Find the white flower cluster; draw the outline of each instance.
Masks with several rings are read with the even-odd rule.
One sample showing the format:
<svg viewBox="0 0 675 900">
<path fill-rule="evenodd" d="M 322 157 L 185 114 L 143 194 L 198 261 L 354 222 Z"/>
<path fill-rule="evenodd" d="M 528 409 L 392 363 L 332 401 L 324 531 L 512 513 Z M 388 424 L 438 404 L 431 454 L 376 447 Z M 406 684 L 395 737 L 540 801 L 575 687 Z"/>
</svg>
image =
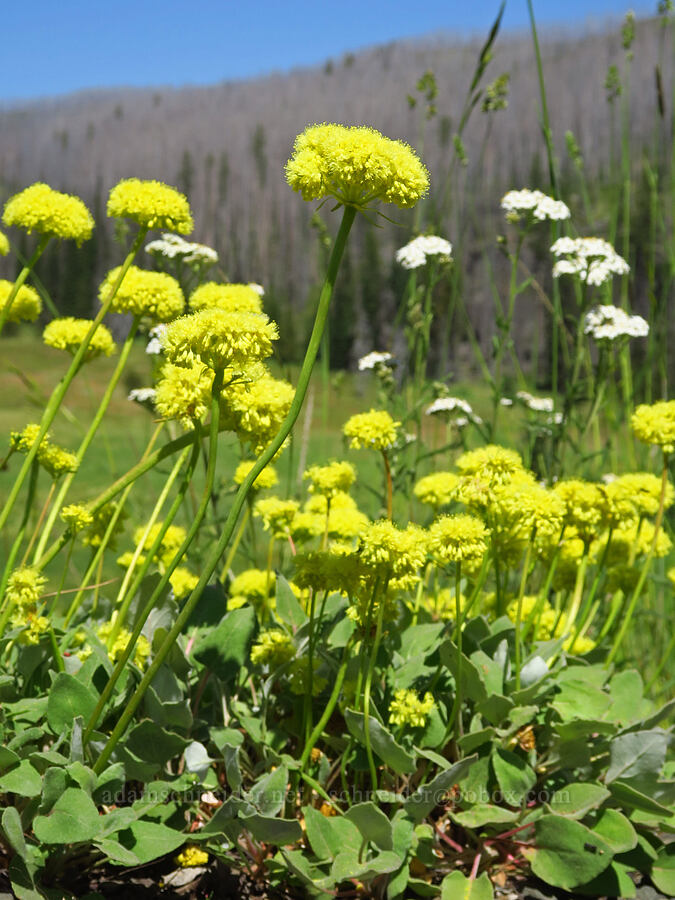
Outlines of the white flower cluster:
<svg viewBox="0 0 675 900">
<path fill-rule="evenodd" d="M 649 326 L 645 319 L 640 316 L 627 314 L 623 309 L 610 305 L 601 305 L 595 307 L 586 314 L 584 322 L 584 333 L 591 336 L 595 341 L 613 341 L 625 337 L 646 337 L 649 333 Z"/>
<path fill-rule="evenodd" d="M 213 265 L 218 262 L 218 255 L 215 250 L 203 244 L 187 242 L 180 235 L 165 233 L 162 237 L 147 244 L 145 248 L 148 253 L 161 256 L 170 259 L 179 259 L 188 264 L 195 263 Z"/>
<path fill-rule="evenodd" d="M 445 239 L 435 236 L 418 236 L 396 252 L 396 261 L 406 269 L 414 269 L 424 266 L 429 256 L 440 256 L 450 260 L 452 252 L 452 244 Z"/>
<path fill-rule="evenodd" d="M 150 339 L 146 347 L 146 353 L 152 355 L 160 355 L 163 351 L 162 340 L 167 328 L 167 324 L 159 324 L 151 329 L 149 332 Z"/>
<path fill-rule="evenodd" d="M 512 221 L 516 221 L 526 214 L 531 215 L 536 221 L 557 220 L 564 220 L 569 218 L 571 214 L 566 204 L 551 197 L 538 190 L 521 189 L 507 192 L 502 199 L 501 207 L 507 214 L 507 218 Z"/>
<path fill-rule="evenodd" d="M 392 353 L 386 352 L 381 352 L 373 351 L 359 359 L 358 364 L 358 371 L 364 371 L 371 370 L 387 363 L 393 359 Z"/>
<path fill-rule="evenodd" d="M 553 278 L 564 274 L 577 275 L 588 284 L 598 286 L 603 284 L 614 275 L 626 275 L 630 270 L 629 265 L 614 249 L 609 242 L 597 237 L 575 238 L 564 237 L 559 239 L 551 246 L 551 252 L 557 257 L 564 257 L 556 262 L 553 268 Z"/>
<path fill-rule="evenodd" d="M 149 387 L 133 389 L 129 392 L 128 399 L 141 404 L 150 403 L 154 403 L 156 395 L 156 389 Z"/>
<path fill-rule="evenodd" d="M 554 409 L 554 403 L 552 398 L 538 398 L 526 391 L 518 391 L 516 397 L 520 400 L 532 411 L 539 412 L 552 413 Z"/>
<path fill-rule="evenodd" d="M 448 413 L 461 412 L 465 415 L 458 416 L 453 419 L 453 424 L 459 428 L 466 426 L 471 421 L 477 424 L 483 424 L 481 417 L 475 414 L 470 404 L 460 398 L 454 397 L 439 397 L 425 411 L 426 415 L 432 415 L 442 413 Z"/>
</svg>

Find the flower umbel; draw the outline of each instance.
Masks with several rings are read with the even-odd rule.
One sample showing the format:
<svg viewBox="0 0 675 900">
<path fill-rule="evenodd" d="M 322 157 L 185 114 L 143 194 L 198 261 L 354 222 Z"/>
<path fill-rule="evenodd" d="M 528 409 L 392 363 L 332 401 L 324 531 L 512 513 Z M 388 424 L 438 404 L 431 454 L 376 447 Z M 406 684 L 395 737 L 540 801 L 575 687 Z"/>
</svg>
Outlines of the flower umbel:
<svg viewBox="0 0 675 900">
<path fill-rule="evenodd" d="M 78 245 L 90 238 L 94 225 L 94 220 L 85 205 L 78 197 L 57 191 L 45 184 L 38 182 L 10 198 L 6 204 L 3 216 L 3 223 L 8 226 L 14 225 L 23 228 L 29 233 L 35 231 L 44 236 L 75 240 Z"/>
<path fill-rule="evenodd" d="M 45 328 L 43 334 L 43 341 L 48 346 L 68 352 L 75 355 L 93 323 L 89 320 L 70 317 L 64 317 L 50 321 Z M 101 354 L 109 356 L 115 352 L 116 347 L 109 329 L 103 324 L 99 324 L 90 341 L 84 358 L 85 362 Z"/>
<path fill-rule="evenodd" d="M 110 192 L 107 208 L 108 216 L 116 218 L 127 218 L 146 228 L 165 228 L 181 234 L 190 233 L 194 226 L 189 204 L 185 196 L 174 188 L 155 180 L 144 181 L 136 178 L 121 180 Z"/>
</svg>

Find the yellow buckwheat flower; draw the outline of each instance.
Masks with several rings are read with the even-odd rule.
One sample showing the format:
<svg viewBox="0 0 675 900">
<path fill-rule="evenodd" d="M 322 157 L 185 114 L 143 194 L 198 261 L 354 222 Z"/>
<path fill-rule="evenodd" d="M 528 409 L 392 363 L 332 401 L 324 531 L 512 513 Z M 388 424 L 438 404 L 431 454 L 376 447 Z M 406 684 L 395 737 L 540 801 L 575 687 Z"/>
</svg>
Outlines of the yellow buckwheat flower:
<svg viewBox="0 0 675 900">
<path fill-rule="evenodd" d="M 201 420 L 210 406 L 211 391 L 213 380 L 213 371 L 206 368 L 202 363 L 197 362 L 190 367 L 178 366 L 168 363 L 163 364 L 157 383 L 154 404 L 157 412 L 163 419 L 177 419 L 185 428 L 193 428 L 195 420 Z"/>
<path fill-rule="evenodd" d="M 633 414 L 631 420 L 631 427 L 636 437 L 644 443 L 660 445 L 665 453 L 672 453 L 675 449 L 675 400 L 661 401 L 650 405 L 646 404 L 639 405 Z"/>
<path fill-rule="evenodd" d="M 487 531 L 483 522 L 479 519 L 466 513 L 452 516 L 443 516 L 433 523 L 430 529 L 430 548 L 436 557 L 444 563 L 480 559 L 485 554 L 487 547 Z"/>
<path fill-rule="evenodd" d="M 449 472 L 437 472 L 421 478 L 414 487 L 414 495 L 423 503 L 430 505 L 435 509 L 447 505 L 452 502 L 459 479 L 456 474 Z"/>
<path fill-rule="evenodd" d="M 416 690 L 400 689 L 395 692 L 394 698 L 389 707 L 389 723 L 394 725 L 407 726 L 414 728 L 420 728 L 426 725 L 428 716 L 435 709 L 435 703 L 431 692 L 426 692 L 423 699 L 420 699 Z"/>
<path fill-rule="evenodd" d="M 60 516 L 62 520 L 71 530 L 74 533 L 90 526 L 93 522 L 93 517 L 90 511 L 85 506 L 77 504 L 71 504 L 62 508 L 60 512 Z"/>
<path fill-rule="evenodd" d="M 7 226 L 17 226 L 23 228 L 29 233 L 35 231 L 45 236 L 75 240 L 78 245 L 90 238 L 94 225 L 94 220 L 85 205 L 78 197 L 57 191 L 43 183 L 36 183 L 10 198 L 6 203 L 2 222 Z"/>
<path fill-rule="evenodd" d="M 291 637 L 279 629 L 272 629 L 261 632 L 252 649 L 250 656 L 252 663 L 256 665 L 268 666 L 272 669 L 276 668 L 294 658 L 296 651 Z"/>
<path fill-rule="evenodd" d="M 46 345 L 60 350 L 64 350 L 74 355 L 80 347 L 92 324 L 91 320 L 69 317 L 65 317 L 51 320 L 43 331 L 43 340 Z M 101 354 L 111 356 L 117 349 L 109 330 L 104 324 L 100 324 L 94 333 L 88 346 L 84 359 L 88 361 Z"/>
<path fill-rule="evenodd" d="M 606 515 L 606 500 L 600 485 L 577 479 L 568 479 L 557 482 L 553 487 L 553 491 L 565 504 L 565 523 L 574 526 L 580 538 L 586 543 L 590 542 L 596 535 Z"/>
<path fill-rule="evenodd" d="M 31 612 L 26 612 L 22 611 L 14 614 L 11 618 L 11 624 L 13 628 L 23 628 L 17 639 L 21 645 L 35 645 L 39 644 L 41 637 L 49 628 L 49 619 L 44 616 L 39 616 Z"/>
<path fill-rule="evenodd" d="M 198 576 L 185 567 L 179 566 L 173 571 L 169 579 L 175 600 L 180 600 L 192 593 L 192 592 L 197 585 L 199 580 Z"/>
<path fill-rule="evenodd" d="M 7 587 L 7 600 L 21 607 L 35 606 L 40 599 L 43 588 L 47 580 L 37 569 L 30 567 L 21 567 L 14 570 L 9 577 Z"/>
<path fill-rule="evenodd" d="M 350 463 L 342 461 L 335 461 L 323 466 L 312 466 L 305 472 L 303 477 L 311 482 L 309 488 L 310 493 L 322 495 L 327 498 L 333 498 L 337 492 L 347 492 L 356 478 L 356 471 Z"/>
<path fill-rule="evenodd" d="M 156 554 L 161 563 L 168 565 L 185 540 L 187 533 L 184 527 L 173 525 L 169 525 L 162 538 Z M 150 550 L 163 526 L 163 521 L 155 523 L 150 529 L 142 545 L 142 550 Z M 134 541 L 138 546 L 143 538 L 146 526 L 139 526 L 134 533 Z"/>
<path fill-rule="evenodd" d="M 219 284 L 210 282 L 200 286 L 194 290 L 189 299 L 189 306 L 194 311 L 217 308 L 229 312 L 249 312 L 258 313 L 262 312 L 262 304 L 260 296 L 249 284 Z"/>
<path fill-rule="evenodd" d="M 190 208 L 187 198 L 174 188 L 155 180 L 146 181 L 135 178 L 121 180 L 110 192 L 107 208 L 108 217 L 127 218 L 146 228 L 166 229 L 181 234 L 189 234 L 194 226 Z"/>
<path fill-rule="evenodd" d="M 392 522 L 383 519 L 368 525 L 360 534 L 358 552 L 364 565 L 376 576 L 399 579 L 416 575 L 417 571 L 425 564 L 427 556 L 428 540 L 427 532 L 415 525 L 409 525 L 404 529 L 398 529 Z"/>
<path fill-rule="evenodd" d="M 13 300 L 6 320 L 12 322 L 27 321 L 36 321 L 42 310 L 42 301 L 38 293 L 31 287 L 24 284 L 19 289 Z M 13 288 L 13 283 L 5 279 L 0 279 L 0 311 L 4 308 Z"/>
<path fill-rule="evenodd" d="M 229 598 L 227 604 L 227 610 L 239 608 L 250 602 L 257 608 L 264 605 L 271 606 L 274 602 L 273 596 L 275 589 L 276 577 L 273 571 L 268 574 L 266 571 L 258 569 L 247 569 L 234 578 L 229 587 Z"/>
<path fill-rule="evenodd" d="M 82 541 L 85 546 L 90 546 L 95 548 L 99 547 L 102 543 L 111 521 L 117 510 L 117 502 L 111 501 L 93 513 L 93 523 L 82 533 Z M 126 513 L 123 509 L 121 513 L 117 518 L 108 542 L 108 546 L 112 549 L 114 548 L 116 536 L 122 531 L 124 519 L 126 518 Z"/>
<path fill-rule="evenodd" d="M 139 635 L 134 649 L 133 662 L 140 668 L 144 668 L 147 663 L 151 651 L 151 647 L 147 638 L 143 635 Z M 117 637 L 112 647 L 108 651 L 108 656 L 113 662 L 117 661 L 124 651 L 131 636 L 131 632 L 125 628 L 121 628 Z M 102 643 L 106 644 L 112 628 L 112 622 L 108 621 L 99 626 L 96 630 L 96 634 Z"/>
<path fill-rule="evenodd" d="M 285 538 L 295 516 L 299 509 L 299 502 L 292 500 L 286 500 L 276 497 L 271 497 L 258 500 L 254 506 L 254 516 L 262 518 L 264 530 L 271 532 L 275 538 Z"/>
<path fill-rule="evenodd" d="M 208 853 L 204 851 L 193 843 L 192 845 L 186 845 L 182 851 L 174 858 L 174 862 L 180 867 L 185 868 L 202 866 L 207 864 L 209 859 Z"/>
<path fill-rule="evenodd" d="M 279 339 L 277 325 L 262 313 L 240 312 L 229 312 L 219 309 L 205 309 L 181 318 L 170 324 L 162 339 L 164 351 L 168 359 L 178 365 L 192 365 L 197 358 L 213 369 L 231 368 L 242 371 L 252 363 L 272 355 L 272 341 Z"/>
<path fill-rule="evenodd" d="M 387 411 L 372 409 L 368 412 L 352 416 L 345 424 L 343 428 L 344 435 L 350 439 L 350 447 L 357 449 L 366 448 L 384 451 L 390 449 L 396 441 L 397 429 L 401 423 L 394 420 Z"/>
<path fill-rule="evenodd" d="M 5 256 L 9 253 L 10 247 L 8 239 L 4 233 L 0 232 L 0 256 Z"/>
<path fill-rule="evenodd" d="M 130 265 L 110 307 L 113 312 L 124 313 L 147 317 L 156 322 L 167 322 L 179 316 L 184 310 L 185 300 L 179 284 L 173 277 L 165 273 L 147 271 Z M 109 272 L 99 288 L 99 298 L 102 304 L 106 301 L 118 277 L 121 267 L 116 267 Z"/>
<path fill-rule="evenodd" d="M 262 376 L 248 383 L 235 383 L 225 388 L 222 395 L 221 414 L 225 426 L 236 433 L 239 439 L 244 443 L 249 443 L 254 453 L 260 453 L 275 437 L 288 412 L 296 392 L 291 384 L 283 380 L 277 379 L 265 372 Z"/>
<path fill-rule="evenodd" d="M 40 446 L 37 456 L 39 462 L 48 473 L 55 479 L 65 474 L 77 471 L 79 466 L 79 462 L 76 455 L 56 445 L 43 441 Z"/>
<path fill-rule="evenodd" d="M 253 491 L 269 489 L 278 484 L 278 476 L 276 471 L 272 465 L 267 465 L 257 477 L 252 486 Z M 237 467 L 234 474 L 234 482 L 241 485 L 255 464 L 253 461 L 242 461 Z"/>
<path fill-rule="evenodd" d="M 373 129 L 365 127 L 352 127 L 333 124 L 310 125 L 296 138 L 293 154 L 286 166 L 286 175 L 289 185 L 309 201 L 331 196 L 342 204 L 365 208 L 377 199 L 405 208 L 414 206 L 420 198 L 426 194 L 429 184 L 428 172 L 413 150 L 403 142 L 389 139 Z"/>
<path fill-rule="evenodd" d="M 640 517 L 656 515 L 659 507 L 661 488 L 661 478 L 651 473 L 640 472 L 623 474 L 603 486 L 607 504 L 608 523 L 614 527 L 629 523 Z M 675 492 L 669 480 L 666 485 L 666 493 L 664 499 L 664 509 L 669 509 L 675 498 Z"/>
</svg>

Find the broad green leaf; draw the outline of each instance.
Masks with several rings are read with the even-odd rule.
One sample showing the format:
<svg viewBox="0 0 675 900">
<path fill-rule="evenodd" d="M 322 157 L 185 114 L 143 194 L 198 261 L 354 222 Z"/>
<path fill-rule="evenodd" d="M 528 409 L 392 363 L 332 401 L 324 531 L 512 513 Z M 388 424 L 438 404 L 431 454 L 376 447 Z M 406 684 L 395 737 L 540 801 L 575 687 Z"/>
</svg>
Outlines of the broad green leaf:
<svg viewBox="0 0 675 900">
<path fill-rule="evenodd" d="M 497 726 L 501 724 L 508 718 L 510 713 L 514 706 L 513 699 L 498 694 L 494 694 L 489 696 L 477 705 L 477 709 L 484 718 L 493 725 Z"/>
<path fill-rule="evenodd" d="M 345 818 L 355 824 L 364 838 L 370 841 L 383 850 L 393 850 L 393 844 L 392 825 L 388 817 L 371 801 L 354 804 L 345 814 Z"/>
<path fill-rule="evenodd" d="M 427 656 L 437 648 L 439 638 L 444 629 L 444 623 L 432 623 L 413 625 L 404 630 L 400 637 L 400 646 L 399 651 L 402 658 L 407 659 L 417 656 Z"/>
<path fill-rule="evenodd" d="M 144 864 L 174 851 L 185 843 L 187 836 L 165 825 L 144 820 L 139 820 L 130 824 L 130 826 L 119 833 L 119 842 L 139 859 L 140 864 Z"/>
<path fill-rule="evenodd" d="M 241 773 L 239 762 L 240 747 L 226 746 L 223 751 L 223 755 L 225 767 L 225 772 L 228 784 L 230 788 L 234 793 L 241 789 L 243 782 L 243 777 Z"/>
<path fill-rule="evenodd" d="M 656 859 L 653 863 L 651 871 L 651 878 L 658 889 L 668 896 L 675 896 L 675 843 L 670 843 L 662 848 L 659 852 Z"/>
<path fill-rule="evenodd" d="M 185 770 L 197 774 L 202 781 L 204 779 L 213 761 L 210 757 L 206 747 L 201 743 L 197 741 L 193 741 L 184 750 Z"/>
<path fill-rule="evenodd" d="M 461 654 L 461 684 L 463 696 L 476 702 L 484 701 L 488 697 L 481 671 L 469 658 Z M 452 641 L 447 640 L 440 646 L 440 657 L 442 662 L 450 671 L 456 681 L 459 669 L 459 656 L 458 649 Z"/>
<path fill-rule="evenodd" d="M 618 779 L 625 781 L 645 775 L 657 775 L 663 766 L 668 745 L 668 734 L 660 728 L 647 731 L 633 732 L 617 736 L 610 742 L 610 764 L 604 781 L 608 784 Z"/>
<path fill-rule="evenodd" d="M 644 686 L 640 673 L 632 669 L 619 672 L 612 677 L 609 684 L 609 689 L 611 700 L 611 704 L 605 715 L 608 720 L 625 724 L 640 720 L 645 703 L 643 698 Z"/>
<path fill-rule="evenodd" d="M 124 767 L 122 763 L 114 763 L 106 768 L 98 777 L 96 785 L 92 797 L 95 803 L 110 806 L 115 802 L 115 798 L 120 794 L 126 781 Z"/>
<path fill-rule="evenodd" d="M 25 859 L 28 855 L 27 847 L 19 814 L 15 807 L 8 807 L 3 810 L 2 817 L 2 830 L 8 843 L 17 854 Z"/>
<path fill-rule="evenodd" d="M 632 850 L 637 844 L 638 836 L 631 822 L 618 810 L 609 808 L 602 811 L 593 827 L 594 833 L 599 834 L 612 849 L 615 855 Z"/>
<path fill-rule="evenodd" d="M 41 815 L 45 815 L 49 813 L 58 799 L 63 793 L 68 785 L 68 779 L 65 769 L 58 767 L 50 767 L 45 772 L 43 778 L 42 793 L 41 802 L 38 810 Z"/>
<path fill-rule="evenodd" d="M 281 574 L 277 574 L 276 581 L 276 612 L 280 620 L 285 623 L 294 627 L 299 628 L 308 621 L 308 617 L 299 602 L 285 577 Z"/>
<path fill-rule="evenodd" d="M 100 849 L 108 858 L 111 863 L 126 866 L 135 866 L 141 864 L 137 855 L 117 841 L 111 838 L 102 838 L 99 840 L 94 841 L 94 845 Z"/>
<path fill-rule="evenodd" d="M 75 717 L 82 716 L 88 720 L 97 705 L 98 698 L 95 692 L 72 675 L 62 672 L 57 675 L 48 693 L 47 712 L 47 720 L 50 727 L 55 734 L 70 731 Z"/>
<path fill-rule="evenodd" d="M 535 655 L 524 664 L 521 670 L 521 675 L 520 682 L 523 690 L 542 681 L 548 674 L 548 667 L 544 659 L 540 655 Z"/>
<path fill-rule="evenodd" d="M 567 722 L 554 724 L 554 729 L 564 741 L 572 741 L 595 733 L 603 735 L 609 735 L 614 734 L 617 730 L 617 726 L 612 723 L 597 719 L 592 719 L 578 718 Z"/>
<path fill-rule="evenodd" d="M 342 851 L 350 849 L 357 853 L 362 843 L 362 836 L 356 825 L 344 817 L 323 816 L 320 812 L 312 807 L 303 807 L 307 836 L 313 851 L 320 860 L 333 860 Z"/>
<path fill-rule="evenodd" d="M 473 828 L 477 828 L 487 824 L 499 824 L 512 822 L 516 820 L 520 814 L 520 810 L 509 810 L 496 806 L 488 804 L 476 804 L 470 808 L 459 812 L 450 813 L 451 819 L 466 827 Z"/>
<path fill-rule="evenodd" d="M 499 695 L 503 694 L 503 666 L 490 657 L 483 650 L 479 650 L 471 654 L 470 659 L 476 666 L 481 675 L 488 694 L 489 695 Z"/>
<path fill-rule="evenodd" d="M 42 780 L 39 774 L 29 761 L 24 759 L 14 768 L 0 777 L 0 793 L 12 792 L 24 797 L 36 797 L 41 793 L 42 787 Z"/>
<path fill-rule="evenodd" d="M 284 861 L 287 866 L 302 882 L 311 886 L 315 892 L 319 890 L 324 893 L 333 895 L 334 890 L 320 888 L 318 884 L 322 873 L 308 861 L 303 851 L 289 851 L 281 847 L 279 852 Z"/>
<path fill-rule="evenodd" d="M 81 762 L 77 761 L 68 765 L 66 768 L 68 775 L 74 782 L 91 796 L 96 785 L 97 781 L 97 777 L 93 770 Z"/>
<path fill-rule="evenodd" d="M 491 758 L 493 769 L 503 796 L 503 801 L 510 806 L 519 807 L 536 782 L 536 775 L 534 771 L 521 757 L 510 751 L 498 748 L 493 751 Z"/>
<path fill-rule="evenodd" d="M 471 880 L 458 870 L 446 875 L 441 884 L 441 900 L 493 900 L 494 894 L 492 884 L 487 874 L 484 873 L 476 879 Z"/>
<path fill-rule="evenodd" d="M 99 815 L 96 807 L 87 793 L 80 788 L 68 787 L 53 806 L 50 813 L 45 816 L 36 816 L 33 823 L 34 832 L 39 841 L 50 844 L 65 844 L 90 841 L 100 832 L 103 820 Z"/>
<path fill-rule="evenodd" d="M 601 785 L 590 782 L 584 783 L 571 783 L 555 792 L 549 803 L 550 808 L 553 813 L 574 819 L 581 819 L 591 810 L 599 807 L 611 793 Z"/>
<path fill-rule="evenodd" d="M 383 851 L 376 856 L 360 862 L 358 854 L 350 850 L 339 853 L 334 861 L 331 870 L 330 878 L 337 884 L 355 878 L 370 880 L 378 875 L 393 872 L 401 866 L 401 859 L 394 853 L 390 851 Z"/>
<path fill-rule="evenodd" d="M 617 898 L 628 900 L 637 896 L 635 884 L 630 875 L 631 867 L 617 861 L 613 861 L 608 868 L 586 884 L 576 888 L 576 893 L 595 898 L 599 896 Z"/>
<path fill-rule="evenodd" d="M 256 840 L 281 845 L 293 844 L 302 838 L 302 829 L 297 819 L 284 819 L 264 816 L 255 813 L 250 815 L 241 815 L 240 820 L 244 827 L 248 829 Z"/>
<path fill-rule="evenodd" d="M 408 887 L 418 896 L 423 897 L 429 897 L 438 898 L 438 886 L 432 884 L 420 878 L 410 878 L 409 876 L 407 883 Z M 406 900 L 412 900 L 412 898 L 406 898 Z"/>
<path fill-rule="evenodd" d="M 447 791 L 456 783 L 462 780 L 476 760 L 476 756 L 471 756 L 459 761 L 448 769 L 441 772 L 429 783 L 420 787 L 405 801 L 403 809 L 408 817 L 417 823 L 422 822 L 435 807 L 442 802 Z"/>
<path fill-rule="evenodd" d="M 411 774 L 415 769 L 415 760 L 402 746 L 397 743 L 391 733 L 373 717 L 369 716 L 371 746 L 373 750 L 382 760 L 385 764 L 389 766 L 398 774 Z M 345 711 L 345 720 L 351 733 L 361 744 L 365 746 L 364 718 L 363 714 L 349 709 Z"/>
<path fill-rule="evenodd" d="M 535 846 L 522 850 L 530 862 L 533 872 L 541 879 L 549 884 L 570 891 L 580 885 L 588 883 L 610 865 L 613 855 L 611 847 L 601 838 L 579 822 L 556 815 L 544 815 L 535 822 Z"/>
<path fill-rule="evenodd" d="M 98 841 L 117 832 L 128 828 L 130 824 L 140 818 L 140 812 L 132 807 L 123 807 L 114 809 L 107 813 L 102 818 L 101 830 L 97 838 Z"/>
<path fill-rule="evenodd" d="M 468 733 L 459 738 L 457 742 L 463 752 L 468 753 L 490 741 L 495 737 L 496 731 L 494 727 L 488 727 L 475 732 Z"/>
<path fill-rule="evenodd" d="M 253 786 L 248 794 L 247 798 L 263 816 L 276 816 L 284 805 L 286 796 L 288 777 L 288 769 L 284 766 L 280 766 L 273 771 L 262 776 Z"/>
<path fill-rule="evenodd" d="M 189 743 L 186 739 L 172 732 L 168 731 L 146 718 L 134 727 L 127 738 L 125 746 L 128 751 L 139 759 L 160 766 L 179 755 Z"/>
<path fill-rule="evenodd" d="M 602 719 L 610 704 L 610 697 L 606 693 L 583 680 L 570 680 L 565 683 L 561 692 L 556 696 L 551 705 L 559 714 L 563 721 L 568 721 L 582 719 Z"/>
<path fill-rule="evenodd" d="M 193 651 L 194 657 L 227 684 L 238 676 L 242 667 L 248 659 L 250 645 L 257 627 L 255 612 L 251 605 L 230 611 L 215 629 L 211 629 L 198 640 Z"/>
<path fill-rule="evenodd" d="M 19 763 L 20 759 L 19 755 L 6 747 L 0 747 L 0 770 L 5 770 Z"/>
<path fill-rule="evenodd" d="M 624 806 L 668 817 L 672 814 L 672 811 L 665 807 L 653 798 L 643 793 L 627 783 L 618 780 L 611 783 L 609 787 L 612 796 Z"/>
</svg>

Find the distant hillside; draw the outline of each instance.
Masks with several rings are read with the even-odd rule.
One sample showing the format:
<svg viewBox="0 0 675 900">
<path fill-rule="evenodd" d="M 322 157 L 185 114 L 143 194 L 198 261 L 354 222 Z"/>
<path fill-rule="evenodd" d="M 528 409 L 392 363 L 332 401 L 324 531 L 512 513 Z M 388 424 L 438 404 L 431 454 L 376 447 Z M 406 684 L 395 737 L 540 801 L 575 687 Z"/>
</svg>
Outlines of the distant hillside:
<svg viewBox="0 0 675 900">
<path fill-rule="evenodd" d="M 196 215 L 195 239 L 215 246 L 229 278 L 262 282 L 282 320 L 297 327 L 283 312 L 302 310 L 316 281 L 319 264 L 317 232 L 309 226 L 312 210 L 284 182 L 284 166 L 295 136 L 308 123 L 326 121 L 369 124 L 420 149 L 431 172 L 436 200 L 442 192 L 455 131 L 482 41 L 454 42 L 439 40 L 392 43 L 329 62 L 323 67 L 205 88 L 107 91 L 91 92 L 0 110 L 0 199 L 38 179 L 83 196 L 103 222 L 107 191 L 123 176 L 153 177 L 178 185 L 188 193 Z M 547 181 L 535 63 L 530 35 L 499 37 L 483 84 L 506 72 L 511 76 L 508 108 L 487 118 L 476 108 L 464 137 L 468 161 L 443 222 L 436 225 L 454 242 L 458 209 L 478 217 L 471 229 L 491 243 L 502 222 L 497 205 L 504 189 Z M 542 49 L 554 140 L 563 168 L 568 167 L 564 137 L 569 128 L 576 137 L 591 175 L 607 171 L 618 124 L 619 106 L 607 104 L 604 84 L 609 66 L 624 60 L 619 28 L 587 35 L 543 35 Z M 364 241 L 352 251 L 350 263 L 356 318 L 368 331 L 352 335 L 345 354 L 389 338 L 393 249 L 409 239 L 414 215 L 397 212 L 393 217 L 405 227 L 381 229 L 375 250 Z M 671 36 L 655 21 L 638 22 L 631 76 L 632 134 L 636 146 L 659 140 L 659 128 L 669 128 L 672 96 L 666 95 L 666 120 L 659 120 L 654 67 L 660 59 L 665 84 L 670 84 Z M 406 99 L 426 70 L 434 71 L 438 85 L 437 114 L 427 123 L 423 149 L 421 143 L 422 103 L 412 109 Z M 363 314 L 365 265 L 377 265 L 384 314 Z M 477 282 L 473 287 L 480 339 L 489 340 L 491 302 Z M 93 250 L 99 276 L 115 261 L 106 226 Z M 56 302 L 86 307 L 94 286 L 80 284 L 82 299 L 72 301 L 74 286 L 60 284 Z M 63 276 L 67 262 L 62 255 L 51 260 L 53 271 Z M 424 226 L 432 208 L 428 203 L 419 224 Z M 471 271 L 471 253 L 464 262 Z"/>
</svg>

